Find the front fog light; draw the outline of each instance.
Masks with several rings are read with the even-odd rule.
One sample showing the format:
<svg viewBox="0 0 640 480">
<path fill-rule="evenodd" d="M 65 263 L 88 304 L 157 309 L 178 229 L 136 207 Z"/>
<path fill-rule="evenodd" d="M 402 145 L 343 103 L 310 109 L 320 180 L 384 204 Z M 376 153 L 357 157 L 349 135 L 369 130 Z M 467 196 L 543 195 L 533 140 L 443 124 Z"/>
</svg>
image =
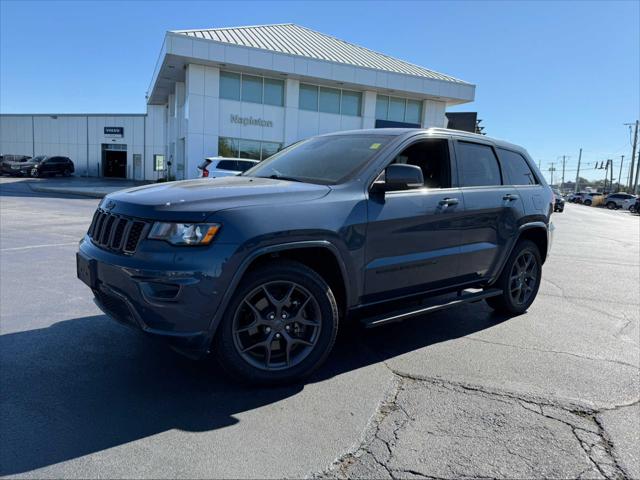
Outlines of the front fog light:
<svg viewBox="0 0 640 480">
<path fill-rule="evenodd" d="M 203 245 L 208 245 L 214 239 L 220 228 L 220 224 L 213 223 L 201 224 L 192 224 L 172 223 L 156 222 L 153 225 L 148 236 L 149 239 L 166 241 L 174 245 L 188 245 L 192 246 Z"/>
</svg>

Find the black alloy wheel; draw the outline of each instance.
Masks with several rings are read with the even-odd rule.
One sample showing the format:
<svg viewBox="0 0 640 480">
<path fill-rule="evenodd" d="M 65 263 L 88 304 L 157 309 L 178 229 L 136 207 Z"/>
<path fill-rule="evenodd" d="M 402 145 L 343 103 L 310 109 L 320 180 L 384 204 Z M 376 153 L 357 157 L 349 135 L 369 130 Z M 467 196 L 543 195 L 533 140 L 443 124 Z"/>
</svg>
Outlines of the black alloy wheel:
<svg viewBox="0 0 640 480">
<path fill-rule="evenodd" d="M 320 311 L 317 300 L 310 292 L 297 283 L 288 281 L 277 281 L 263 284 L 247 294 L 235 312 L 233 323 L 234 344 L 244 360 L 256 368 L 266 370 L 279 370 L 293 367 L 306 358 L 316 345 L 321 330 Z"/>
<path fill-rule="evenodd" d="M 247 274 L 242 280 L 229 304 L 217 329 L 212 345 L 212 351 L 221 365 L 231 377 L 252 384 L 274 385 L 292 383 L 308 376 L 325 360 L 334 345 L 338 327 L 338 307 L 331 288 L 321 276 L 304 264 L 287 260 L 274 260 Z"/>
<path fill-rule="evenodd" d="M 528 240 L 524 240 L 517 243 L 505 265 L 500 276 L 493 286 L 502 290 L 500 295 L 486 299 L 486 303 L 496 311 L 512 315 L 518 315 L 526 312 L 535 299 L 541 282 L 542 264 L 540 253 L 536 244 Z"/>
</svg>

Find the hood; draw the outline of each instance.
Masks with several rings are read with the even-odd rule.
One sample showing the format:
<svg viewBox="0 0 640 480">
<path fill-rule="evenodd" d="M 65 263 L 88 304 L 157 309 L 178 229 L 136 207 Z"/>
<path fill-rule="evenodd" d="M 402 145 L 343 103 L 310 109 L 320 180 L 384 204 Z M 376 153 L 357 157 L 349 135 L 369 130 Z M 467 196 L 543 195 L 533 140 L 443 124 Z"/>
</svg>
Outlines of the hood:
<svg viewBox="0 0 640 480">
<path fill-rule="evenodd" d="M 331 189 L 327 186 L 273 179 L 242 176 L 234 176 L 181 181 L 150 185 L 117 191 L 106 196 L 101 203 L 102 207 L 116 214 L 159 220 L 192 221 L 202 221 L 212 213 L 222 210 L 257 205 L 274 205 L 286 203 L 310 201 L 325 196 Z"/>
<path fill-rule="evenodd" d="M 40 163 L 36 162 L 30 161 L 21 162 L 11 161 L 9 162 L 5 161 L 4 164 L 9 166 L 11 167 L 13 166 L 27 168 L 31 168 Z"/>
</svg>

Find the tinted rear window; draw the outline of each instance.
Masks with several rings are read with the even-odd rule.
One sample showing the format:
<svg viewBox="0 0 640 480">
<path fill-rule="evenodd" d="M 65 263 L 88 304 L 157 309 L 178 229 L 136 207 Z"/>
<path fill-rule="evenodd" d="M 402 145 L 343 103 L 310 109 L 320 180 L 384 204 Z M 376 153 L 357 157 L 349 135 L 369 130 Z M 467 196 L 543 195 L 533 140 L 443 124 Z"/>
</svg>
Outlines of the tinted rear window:
<svg viewBox="0 0 640 480">
<path fill-rule="evenodd" d="M 497 150 L 499 155 L 505 178 L 505 184 L 516 185 L 534 185 L 538 183 L 536 178 L 525 158 L 519 153 L 499 148 Z"/>
<path fill-rule="evenodd" d="M 501 185 L 501 177 L 500 170 L 497 159 L 491 147 L 486 145 L 478 144 L 467 142 L 458 142 L 457 154 L 458 167 L 460 175 L 460 185 L 464 187 L 481 186 Z"/>
<path fill-rule="evenodd" d="M 222 170 L 234 171 L 238 171 L 238 162 L 234 160 L 223 160 L 219 162 L 218 163 L 215 168 Z"/>
</svg>

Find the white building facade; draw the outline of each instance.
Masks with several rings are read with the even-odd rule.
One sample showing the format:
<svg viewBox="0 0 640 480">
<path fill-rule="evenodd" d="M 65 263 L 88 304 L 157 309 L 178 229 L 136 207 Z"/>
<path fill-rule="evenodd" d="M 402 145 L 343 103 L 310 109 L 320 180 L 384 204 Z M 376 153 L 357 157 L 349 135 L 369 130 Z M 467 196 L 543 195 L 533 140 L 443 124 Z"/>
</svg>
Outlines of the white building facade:
<svg viewBox="0 0 640 480">
<path fill-rule="evenodd" d="M 474 101 L 475 85 L 337 39 L 293 24 L 167 32 L 148 92 L 146 115 L 3 115 L 0 119 L 0 152 L 8 154 L 49 155 L 67 155 L 75 161 L 77 174 L 105 175 L 105 163 L 125 156 L 105 153 L 119 148 L 126 152 L 126 165 L 118 170 L 118 176 L 141 180 L 152 180 L 167 176 L 178 179 L 197 177 L 197 166 L 205 157 L 218 156 L 264 159 L 286 145 L 313 135 L 338 131 L 389 126 L 446 127 L 446 106 Z"/>
</svg>

